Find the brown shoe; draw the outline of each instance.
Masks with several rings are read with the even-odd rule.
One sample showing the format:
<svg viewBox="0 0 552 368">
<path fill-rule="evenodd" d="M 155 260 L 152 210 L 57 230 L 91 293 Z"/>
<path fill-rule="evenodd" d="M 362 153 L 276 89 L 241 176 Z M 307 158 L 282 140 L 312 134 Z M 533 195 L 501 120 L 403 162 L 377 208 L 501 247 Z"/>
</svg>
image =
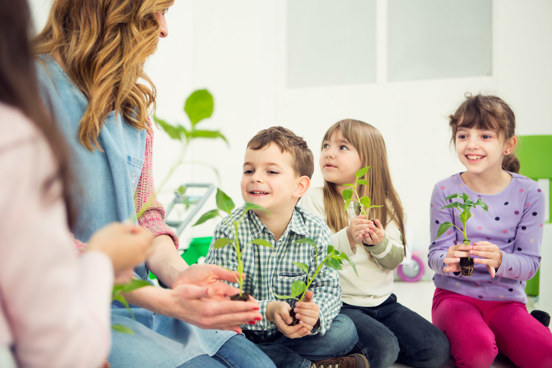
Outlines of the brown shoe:
<svg viewBox="0 0 552 368">
<path fill-rule="evenodd" d="M 310 368 L 369 368 L 369 363 L 367 359 L 364 355 L 360 354 L 353 354 L 347 356 L 335 358 L 327 359 L 315 362 L 312 362 Z"/>
</svg>

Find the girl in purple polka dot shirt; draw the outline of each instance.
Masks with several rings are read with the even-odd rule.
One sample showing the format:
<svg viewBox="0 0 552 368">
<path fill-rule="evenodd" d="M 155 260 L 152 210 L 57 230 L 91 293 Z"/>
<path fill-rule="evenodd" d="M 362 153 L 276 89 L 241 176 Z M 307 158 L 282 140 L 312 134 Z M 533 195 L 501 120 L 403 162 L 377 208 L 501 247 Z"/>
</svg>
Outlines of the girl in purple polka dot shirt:
<svg viewBox="0 0 552 368">
<path fill-rule="evenodd" d="M 540 261 L 544 216 L 544 195 L 536 182 L 518 174 L 520 165 L 513 152 L 516 145 L 514 113 L 506 103 L 496 96 L 469 96 L 449 119 L 452 130 L 452 137 L 459 159 L 467 170 L 436 183 L 432 194 L 430 214 L 431 239 L 435 239 L 440 224 L 448 221 L 462 228 L 457 212 L 454 208 L 442 209 L 448 202 L 444 199 L 451 194 L 465 192 L 474 200 L 481 198 L 488 206 L 488 213 L 479 208 L 472 210 L 472 217 L 467 224 L 467 231 L 472 245 L 462 245 L 463 234 L 453 226 L 429 246 L 429 266 L 435 271 L 434 282 L 436 286 L 432 310 L 433 323 L 445 333 L 450 340 L 453 359 L 457 367 L 490 367 L 499 351 L 516 365 L 522 367 L 552 367 L 552 336 L 551 331 L 529 314 L 526 308 L 525 284 L 537 271 Z M 459 258 L 469 256 L 474 258 L 475 266 L 473 276 L 460 276 Z"/>
</svg>

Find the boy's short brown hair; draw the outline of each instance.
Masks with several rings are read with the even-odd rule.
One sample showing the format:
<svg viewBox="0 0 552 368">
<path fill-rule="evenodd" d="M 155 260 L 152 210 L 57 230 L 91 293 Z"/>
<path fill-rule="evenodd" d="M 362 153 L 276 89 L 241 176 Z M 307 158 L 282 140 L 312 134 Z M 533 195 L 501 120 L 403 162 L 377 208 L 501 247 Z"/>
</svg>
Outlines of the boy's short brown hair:
<svg viewBox="0 0 552 368">
<path fill-rule="evenodd" d="M 275 126 L 260 131 L 248 142 L 247 149 L 258 150 L 263 148 L 272 143 L 276 144 L 280 149 L 282 153 L 289 152 L 293 158 L 292 167 L 299 176 L 306 176 L 311 178 L 314 170 L 314 161 L 312 153 L 304 139 L 296 135 L 290 130 L 280 126 Z"/>
</svg>

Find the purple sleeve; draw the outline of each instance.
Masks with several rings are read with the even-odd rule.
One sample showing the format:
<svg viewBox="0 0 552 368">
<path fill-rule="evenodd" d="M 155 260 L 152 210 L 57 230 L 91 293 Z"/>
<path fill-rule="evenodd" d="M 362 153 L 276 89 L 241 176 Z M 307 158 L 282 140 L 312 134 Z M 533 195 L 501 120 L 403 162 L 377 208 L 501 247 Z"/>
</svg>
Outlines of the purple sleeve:
<svg viewBox="0 0 552 368">
<path fill-rule="evenodd" d="M 497 275 L 506 278 L 518 280 L 527 280 L 533 277 L 537 271 L 541 259 L 540 254 L 543 233 L 544 219 L 544 208 L 545 202 L 543 193 L 539 186 L 533 182 L 529 182 L 524 208 L 519 210 L 522 214 L 521 219 L 517 225 L 514 243 L 511 252 L 508 252 L 503 249 L 503 256 L 502 263 L 498 270 Z"/>
<path fill-rule="evenodd" d="M 451 272 L 442 272 L 445 265 L 443 261 L 446 256 L 449 247 L 456 244 L 462 240 L 457 239 L 457 233 L 452 226 L 447 232 L 437 239 L 437 233 L 440 225 L 445 222 L 450 222 L 458 226 L 459 224 L 455 223 L 456 219 L 452 208 L 446 209 L 442 209 L 446 204 L 445 199 L 447 195 L 443 191 L 445 188 L 442 181 L 434 186 L 431 199 L 430 208 L 430 239 L 431 243 L 429 249 L 428 263 L 430 268 L 437 273 L 445 275 L 455 275 Z"/>
</svg>

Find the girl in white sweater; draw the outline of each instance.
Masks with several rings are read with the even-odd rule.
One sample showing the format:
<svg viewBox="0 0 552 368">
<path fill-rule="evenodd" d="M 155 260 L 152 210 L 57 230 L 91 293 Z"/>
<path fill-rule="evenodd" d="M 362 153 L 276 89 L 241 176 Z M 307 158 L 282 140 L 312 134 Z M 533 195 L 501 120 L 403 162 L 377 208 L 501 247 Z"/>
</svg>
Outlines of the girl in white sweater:
<svg viewBox="0 0 552 368">
<path fill-rule="evenodd" d="M 396 361 L 416 367 L 442 367 L 450 358 L 450 347 L 446 336 L 427 320 L 398 303 L 393 291 L 393 271 L 402 261 L 405 255 L 404 214 L 400 200 L 392 184 L 388 167 L 384 140 L 378 130 L 367 123 L 351 119 L 339 121 L 330 127 L 323 138 L 320 166 L 324 179 L 324 188 L 312 188 L 299 203 L 306 209 L 323 218 L 334 233 L 333 244 L 338 250 L 346 253 L 356 266 L 358 277 L 349 264 L 345 264 L 339 273 L 343 292 L 343 303 L 342 312 L 351 318 L 355 324 L 359 335 L 359 341 L 354 351 L 365 354 L 372 368 L 388 367 Z M 368 210 L 369 219 L 355 213 L 353 202 L 345 212 L 342 191 L 355 181 L 355 174 L 359 169 L 371 165 L 370 169 L 364 177 L 370 185 L 358 185 L 357 190 L 360 197 L 369 196 L 374 204 L 383 206 Z"/>
</svg>

